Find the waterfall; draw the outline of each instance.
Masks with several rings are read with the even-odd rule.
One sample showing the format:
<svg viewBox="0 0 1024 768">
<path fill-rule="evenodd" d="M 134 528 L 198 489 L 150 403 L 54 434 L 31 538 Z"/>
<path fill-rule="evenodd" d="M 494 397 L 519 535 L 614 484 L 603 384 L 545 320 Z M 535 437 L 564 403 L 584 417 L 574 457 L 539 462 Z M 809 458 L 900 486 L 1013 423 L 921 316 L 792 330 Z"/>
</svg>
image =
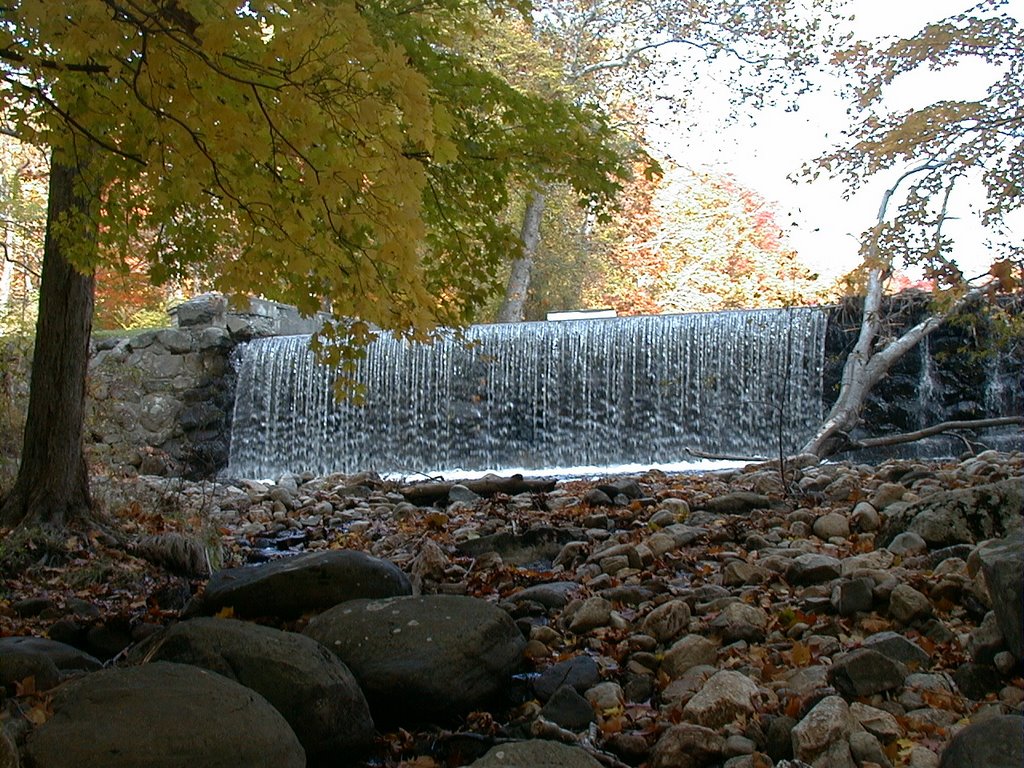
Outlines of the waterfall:
<svg viewBox="0 0 1024 768">
<path fill-rule="evenodd" d="M 249 342 L 241 353 L 228 473 L 237 476 L 272 478 L 286 472 L 352 472 L 362 470 L 403 473 L 639 463 L 650 465 L 687 460 L 687 449 L 711 454 L 778 455 L 780 433 L 785 451 L 792 452 L 818 427 L 822 413 L 822 362 L 827 315 L 812 308 L 474 326 L 467 329 L 465 341 L 450 337 L 426 346 L 383 337 L 371 344 L 357 366 L 356 377 L 366 388 L 362 405 L 334 398 L 332 387 L 337 371 L 318 363 L 308 348 L 309 336 L 276 337 Z"/>
</svg>

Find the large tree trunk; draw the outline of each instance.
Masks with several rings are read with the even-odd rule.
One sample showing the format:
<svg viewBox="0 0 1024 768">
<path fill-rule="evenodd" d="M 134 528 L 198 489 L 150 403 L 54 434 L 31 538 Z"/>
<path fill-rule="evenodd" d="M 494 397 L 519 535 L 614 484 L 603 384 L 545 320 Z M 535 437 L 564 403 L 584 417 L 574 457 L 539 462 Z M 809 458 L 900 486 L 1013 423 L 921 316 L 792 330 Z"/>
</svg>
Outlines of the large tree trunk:
<svg viewBox="0 0 1024 768">
<path fill-rule="evenodd" d="M 546 195 L 542 190 L 536 189 L 530 192 L 521 229 L 522 256 L 513 262 L 512 269 L 507 285 L 504 299 L 498 314 L 498 321 L 503 323 L 522 322 L 525 317 L 524 309 L 530 283 L 530 277 L 534 259 L 541 239 L 540 227 L 546 205 Z"/>
<path fill-rule="evenodd" d="M 91 198 L 80 178 L 80 166 L 63 164 L 56 156 L 51 164 L 46 235 L 29 402 L 21 461 L 15 485 L 0 507 L 0 524 L 36 523 L 59 526 L 74 518 L 86 515 L 91 507 L 87 469 L 83 451 L 83 432 L 88 349 L 93 309 L 94 277 L 77 271 L 67 259 L 67 244 L 96 244 L 96 231 L 89 215 Z"/>
</svg>

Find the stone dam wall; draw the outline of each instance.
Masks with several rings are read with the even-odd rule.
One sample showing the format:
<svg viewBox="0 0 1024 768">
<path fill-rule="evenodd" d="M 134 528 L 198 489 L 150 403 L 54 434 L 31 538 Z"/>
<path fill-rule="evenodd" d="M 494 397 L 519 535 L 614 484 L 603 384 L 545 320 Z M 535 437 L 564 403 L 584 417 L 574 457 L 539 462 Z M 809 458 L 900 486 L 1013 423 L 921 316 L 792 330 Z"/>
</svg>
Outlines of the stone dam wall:
<svg viewBox="0 0 1024 768">
<path fill-rule="evenodd" d="M 89 381 L 87 451 L 92 465 L 98 469 L 199 479 L 215 476 L 228 462 L 235 379 L 233 359 L 237 345 L 257 337 L 311 333 L 319 321 L 298 316 L 292 307 L 255 299 L 247 312 L 230 311 L 223 297 L 206 295 L 180 306 L 174 314 L 178 327 L 144 332 L 122 338 L 95 339 Z M 1024 413 L 1024 338 L 1014 338 L 995 355 L 997 330 L 978 312 L 941 327 L 921 346 L 907 354 L 875 390 L 864 414 L 864 436 L 909 431 L 942 421 Z M 822 310 L 829 313 L 823 370 L 825 411 L 837 395 L 843 362 L 856 340 L 860 319 L 855 302 Z M 926 309 L 925 297 L 901 295 L 890 300 L 888 333 L 894 334 L 918 320 Z M 859 453 L 852 456 L 871 460 Z"/>
</svg>

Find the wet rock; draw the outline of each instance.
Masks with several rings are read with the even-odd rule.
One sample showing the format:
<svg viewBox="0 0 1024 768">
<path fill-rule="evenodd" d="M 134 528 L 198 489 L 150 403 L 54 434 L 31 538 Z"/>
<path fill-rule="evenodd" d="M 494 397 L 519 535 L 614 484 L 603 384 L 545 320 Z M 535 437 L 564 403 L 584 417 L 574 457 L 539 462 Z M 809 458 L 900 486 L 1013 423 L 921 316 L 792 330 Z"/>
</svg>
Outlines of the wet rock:
<svg viewBox="0 0 1024 768">
<path fill-rule="evenodd" d="M 465 596 L 436 595 L 346 602 L 313 618 L 303 632 L 328 648 L 348 666 L 365 693 L 375 720 L 387 722 L 404 721 L 445 720 L 475 707 L 487 705 L 508 689 L 512 673 L 521 663 L 525 640 L 508 614 L 485 601 Z"/>
<path fill-rule="evenodd" d="M 336 753 L 364 750 L 374 739 L 374 727 L 364 695 L 348 668 L 333 654 L 313 639 L 297 634 L 232 619 L 197 618 L 175 624 L 134 651 L 132 660 L 164 661 L 201 667 L 224 676 L 260 694 L 280 712 L 291 726 L 313 764 L 327 763 Z"/>
<path fill-rule="evenodd" d="M 907 674 L 905 667 L 876 651 L 862 648 L 846 654 L 840 658 L 829 668 L 827 679 L 843 696 L 851 699 L 900 688 Z"/>
<path fill-rule="evenodd" d="M 725 741 L 716 731 L 702 726 L 686 723 L 670 727 L 659 739 L 652 752 L 652 768 L 701 768 L 719 761 L 724 753 Z"/>
<path fill-rule="evenodd" d="M 939 768 L 1020 768 L 1024 763 L 1024 718 L 1014 715 L 1005 715 L 986 719 L 968 726 L 957 734 L 942 753 Z"/>
<path fill-rule="evenodd" d="M 568 685 L 581 693 L 595 685 L 600 681 L 600 670 L 596 662 L 591 656 L 583 654 L 566 659 L 551 666 L 544 670 L 534 682 L 534 690 L 536 694 L 542 701 L 546 701 L 554 694 L 556 690 L 564 685 Z"/>
<path fill-rule="evenodd" d="M 758 693 L 757 685 L 746 676 L 738 672 L 730 670 L 723 670 L 710 677 L 699 692 L 688 701 L 683 710 L 683 717 L 700 725 L 717 729 L 734 720 L 748 716 L 754 711 L 754 699 Z"/>
<path fill-rule="evenodd" d="M 192 666 L 159 662 L 138 667 L 98 671 L 61 687 L 53 698 L 53 716 L 31 733 L 26 744 L 26 757 L 35 768 L 135 768 L 141 765 L 193 765 L 208 768 L 234 768 L 240 765 L 268 765 L 297 768 L 307 765 L 300 743 L 280 713 L 258 694 L 222 676 Z"/>
<path fill-rule="evenodd" d="M 472 763 L 470 768 L 602 768 L 601 763 L 580 748 L 545 740 L 530 740 L 497 745 L 489 750 L 485 755 Z"/>
<path fill-rule="evenodd" d="M 408 577 L 392 563 L 354 550 L 336 550 L 310 553 L 280 559 L 257 567 L 236 568 L 219 571 L 210 579 L 202 596 L 185 608 L 184 616 L 211 615 L 229 607 L 237 617 L 275 617 L 281 619 L 294 619 L 306 613 L 319 612 L 349 600 L 367 598 L 381 598 L 411 594 L 412 588 Z"/>
</svg>

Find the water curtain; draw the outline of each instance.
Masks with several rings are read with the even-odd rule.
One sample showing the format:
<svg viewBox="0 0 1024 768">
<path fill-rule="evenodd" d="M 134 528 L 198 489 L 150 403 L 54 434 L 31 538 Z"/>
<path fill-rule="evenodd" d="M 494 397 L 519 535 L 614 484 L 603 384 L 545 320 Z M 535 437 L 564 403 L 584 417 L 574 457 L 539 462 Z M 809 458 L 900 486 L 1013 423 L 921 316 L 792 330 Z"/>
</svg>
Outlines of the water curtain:
<svg viewBox="0 0 1024 768">
<path fill-rule="evenodd" d="M 431 345 L 413 344 L 386 337 L 371 344 L 355 375 L 367 390 L 363 405 L 336 399 L 332 387 L 337 371 L 318 363 L 308 347 L 308 335 L 254 340 L 243 349 L 239 368 L 229 470 L 235 476 L 274 478 L 285 472 L 351 472 L 363 470 L 404 473 L 569 466 L 666 463 L 684 461 L 695 453 L 771 456 L 796 450 L 820 423 L 822 408 L 822 363 L 827 314 L 814 308 L 474 326 L 464 342 L 450 337 Z"/>
</svg>

